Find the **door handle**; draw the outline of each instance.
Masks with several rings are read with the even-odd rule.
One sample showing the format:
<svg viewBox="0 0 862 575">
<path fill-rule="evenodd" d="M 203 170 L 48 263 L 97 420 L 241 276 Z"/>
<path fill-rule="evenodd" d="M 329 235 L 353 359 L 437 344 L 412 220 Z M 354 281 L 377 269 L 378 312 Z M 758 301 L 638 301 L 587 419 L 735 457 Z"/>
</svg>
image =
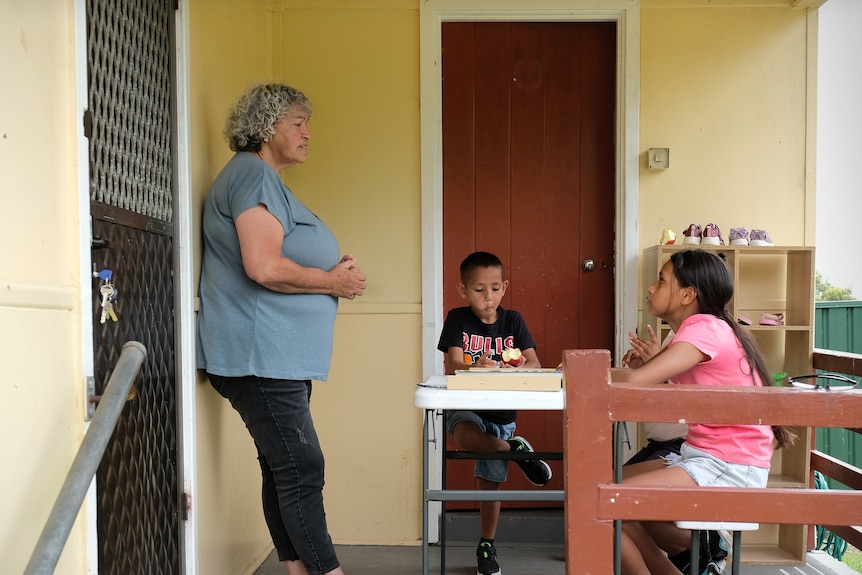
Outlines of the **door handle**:
<svg viewBox="0 0 862 575">
<path fill-rule="evenodd" d="M 588 259 L 583 262 L 582 266 L 585 271 L 591 271 L 595 268 L 595 264 L 594 260 L 590 259 Z"/>
<path fill-rule="evenodd" d="M 101 249 L 108 248 L 110 244 L 109 240 L 94 236 L 91 239 L 91 249 Z"/>
</svg>

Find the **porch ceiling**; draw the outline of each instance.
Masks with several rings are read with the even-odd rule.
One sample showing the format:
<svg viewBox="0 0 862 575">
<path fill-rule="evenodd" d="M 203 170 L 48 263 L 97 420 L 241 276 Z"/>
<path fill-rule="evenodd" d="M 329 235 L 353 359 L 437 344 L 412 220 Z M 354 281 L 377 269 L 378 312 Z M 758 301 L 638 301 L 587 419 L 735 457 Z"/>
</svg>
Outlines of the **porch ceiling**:
<svg viewBox="0 0 862 575">
<path fill-rule="evenodd" d="M 670 7 L 674 8 L 683 7 L 741 7 L 745 6 L 758 7 L 786 7 L 792 9 L 819 8 L 829 0 L 642 0 L 641 7 Z"/>
</svg>

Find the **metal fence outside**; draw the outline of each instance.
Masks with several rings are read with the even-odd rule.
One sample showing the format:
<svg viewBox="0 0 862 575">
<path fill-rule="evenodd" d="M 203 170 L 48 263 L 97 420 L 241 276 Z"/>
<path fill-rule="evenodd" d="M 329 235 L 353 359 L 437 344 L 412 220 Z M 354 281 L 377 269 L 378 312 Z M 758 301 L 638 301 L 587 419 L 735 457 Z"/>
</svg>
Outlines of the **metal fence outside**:
<svg viewBox="0 0 862 575">
<path fill-rule="evenodd" d="M 815 348 L 862 354 L 862 301 L 852 300 L 850 301 L 833 301 L 815 302 Z M 858 467 L 862 467 L 862 435 L 845 429 L 833 428 L 816 428 L 816 449 Z M 847 489 L 844 485 L 828 478 L 827 482 L 830 489 Z"/>
</svg>

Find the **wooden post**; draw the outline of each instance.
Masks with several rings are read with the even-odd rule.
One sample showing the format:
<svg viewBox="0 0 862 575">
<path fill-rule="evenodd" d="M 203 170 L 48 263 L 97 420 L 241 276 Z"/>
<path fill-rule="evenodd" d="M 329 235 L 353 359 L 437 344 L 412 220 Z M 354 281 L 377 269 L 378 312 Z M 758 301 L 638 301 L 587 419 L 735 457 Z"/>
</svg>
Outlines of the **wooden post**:
<svg viewBox="0 0 862 575">
<path fill-rule="evenodd" d="M 566 575 L 606 575 L 613 571 L 613 519 L 636 521 L 719 520 L 782 524 L 814 524 L 836 526 L 833 530 L 856 541 L 858 520 L 862 515 L 862 482 L 857 469 L 843 466 L 820 455 L 812 458 L 818 466 L 845 480 L 854 490 L 823 491 L 810 488 L 761 488 L 695 487 L 687 488 L 637 487 L 613 483 L 614 421 L 635 421 L 771 424 L 859 429 L 862 422 L 862 393 L 855 391 L 835 392 L 769 387 L 726 387 L 629 384 L 610 381 L 610 353 L 606 350 L 566 350 L 563 355 L 563 375 L 566 392 L 564 450 L 566 546 Z"/>
<path fill-rule="evenodd" d="M 613 427 L 608 414 L 608 383 L 610 363 L 610 352 L 606 350 L 568 350 L 563 353 L 563 376 L 566 393 L 564 450 L 566 546 L 566 575 L 609 575 L 613 553 L 613 520 L 599 519 L 599 486 L 613 482 Z"/>
</svg>

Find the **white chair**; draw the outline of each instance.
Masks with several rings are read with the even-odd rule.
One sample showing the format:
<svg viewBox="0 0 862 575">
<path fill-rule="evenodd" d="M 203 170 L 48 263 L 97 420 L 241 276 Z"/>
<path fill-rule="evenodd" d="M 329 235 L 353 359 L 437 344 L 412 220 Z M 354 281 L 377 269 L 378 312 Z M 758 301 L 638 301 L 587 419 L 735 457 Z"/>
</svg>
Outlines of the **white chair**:
<svg viewBox="0 0 862 575">
<path fill-rule="evenodd" d="M 699 575 L 700 539 L 700 531 L 725 531 L 733 533 L 732 564 L 731 571 L 732 575 L 740 575 L 741 531 L 754 531 L 759 529 L 759 523 L 729 522 L 683 521 L 676 521 L 675 525 L 682 529 L 691 530 L 692 534 L 690 575 Z"/>
</svg>

